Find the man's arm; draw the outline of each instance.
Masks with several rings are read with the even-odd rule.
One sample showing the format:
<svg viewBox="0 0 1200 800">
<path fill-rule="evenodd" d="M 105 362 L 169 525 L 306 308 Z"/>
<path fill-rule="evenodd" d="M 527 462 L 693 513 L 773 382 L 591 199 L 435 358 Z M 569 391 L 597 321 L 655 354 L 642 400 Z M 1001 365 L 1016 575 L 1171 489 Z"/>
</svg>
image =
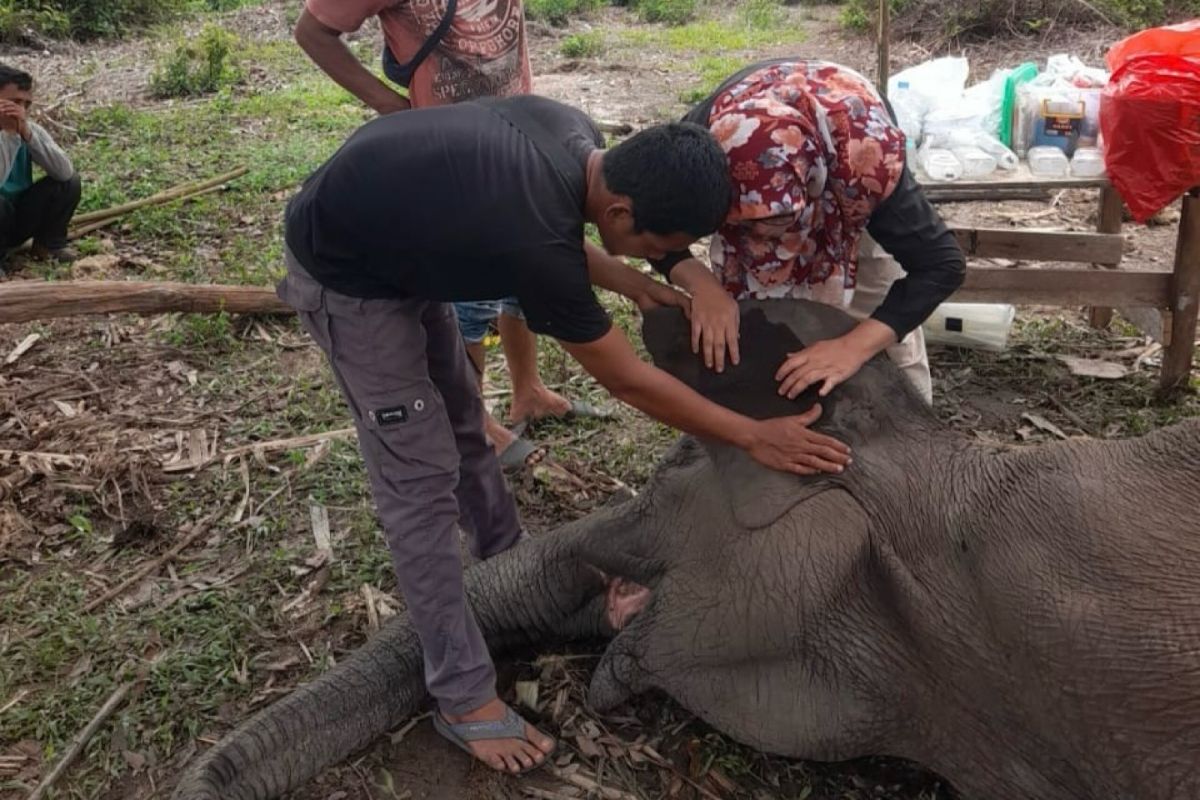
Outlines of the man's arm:
<svg viewBox="0 0 1200 800">
<path fill-rule="evenodd" d="M 643 310 L 657 306 L 677 306 L 690 313 L 688 298 L 670 287 L 653 279 L 619 259 L 610 255 L 590 242 L 585 243 L 589 280 L 593 285 L 615 292 L 631 299 Z"/>
<path fill-rule="evenodd" d="M 301 14 L 294 31 L 296 41 L 317 66 L 338 84 L 381 115 L 410 108 L 410 102 L 378 78 L 362 65 L 342 40 L 340 32 L 324 24 L 306 8 Z"/>
<path fill-rule="evenodd" d="M 743 416 L 708 400 L 664 371 L 642 361 L 619 329 L 614 327 L 598 340 L 583 344 L 561 341 L 562 346 L 591 374 L 616 397 L 659 421 L 693 435 L 740 447 L 761 463 L 774 469 L 805 475 L 821 472 L 841 472 L 849 461 L 849 448 L 829 437 L 811 431 L 808 427 L 820 414 L 819 406 L 804 415 L 760 421 Z"/>
<path fill-rule="evenodd" d="M 30 135 L 27 141 L 31 158 L 38 165 L 54 180 L 65 182 L 69 180 L 74 176 L 75 172 L 72 162 L 66 153 L 53 139 L 45 129 L 33 122 L 26 122 Z"/>
</svg>

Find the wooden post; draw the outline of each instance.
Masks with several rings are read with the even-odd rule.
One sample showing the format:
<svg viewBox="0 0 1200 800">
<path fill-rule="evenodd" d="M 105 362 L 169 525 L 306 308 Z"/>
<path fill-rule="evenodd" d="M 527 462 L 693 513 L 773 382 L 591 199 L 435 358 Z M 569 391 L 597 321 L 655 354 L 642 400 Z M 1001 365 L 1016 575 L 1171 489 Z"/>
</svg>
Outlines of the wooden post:
<svg viewBox="0 0 1200 800">
<path fill-rule="evenodd" d="M 171 312 L 210 313 L 290 314 L 294 311 L 280 300 L 271 288 L 262 286 L 220 285 L 122 281 L 10 281 L 0 285 L 0 324 L 25 322 L 65 316 L 114 313 L 157 314 Z"/>
<path fill-rule="evenodd" d="M 1160 380 L 1160 393 L 1165 394 L 1187 386 L 1191 374 L 1197 327 L 1197 318 L 1200 313 L 1200 189 L 1192 189 L 1183 199 L 1178 234 L 1175 264 L 1170 290 L 1170 310 L 1172 317 L 1171 342 L 1165 349 Z"/>
<path fill-rule="evenodd" d="M 1118 192 L 1110 185 L 1106 185 L 1100 190 L 1097 231 L 1102 233 L 1119 234 L 1122 227 L 1123 202 Z M 1109 307 L 1090 307 L 1088 311 L 1089 324 L 1095 328 L 1106 328 L 1111 322 L 1113 315 L 1113 309 Z M 1096 264 L 1097 269 L 1103 265 Z"/>
<path fill-rule="evenodd" d="M 878 0 L 878 31 L 877 38 L 878 50 L 877 55 L 878 59 L 877 72 L 877 90 L 883 98 L 887 98 L 887 85 L 890 72 L 890 0 Z"/>
</svg>

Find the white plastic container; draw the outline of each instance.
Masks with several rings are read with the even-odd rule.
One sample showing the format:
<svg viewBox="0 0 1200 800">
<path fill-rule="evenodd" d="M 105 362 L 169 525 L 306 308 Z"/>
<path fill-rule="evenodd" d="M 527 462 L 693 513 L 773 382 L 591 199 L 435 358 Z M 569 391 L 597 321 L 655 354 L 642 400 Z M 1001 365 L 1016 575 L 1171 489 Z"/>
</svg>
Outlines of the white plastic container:
<svg viewBox="0 0 1200 800">
<path fill-rule="evenodd" d="M 944 303 L 922 324 L 927 343 L 998 352 L 1006 349 L 1016 310 L 1014 306 L 1006 304 L 986 304 Z"/>
<path fill-rule="evenodd" d="M 1069 161 L 1064 152 L 1056 147 L 1044 146 L 1030 147 L 1027 157 L 1031 172 L 1035 175 L 1043 177 L 1065 177 L 1068 171 Z"/>
<path fill-rule="evenodd" d="M 1076 151 L 1070 162 L 1070 171 L 1072 176 L 1082 178 L 1091 178 L 1098 177 L 1104 174 L 1105 168 L 1102 152 L 1097 148 L 1091 147 L 1080 147 Z"/>
<path fill-rule="evenodd" d="M 924 147 L 919 152 L 919 162 L 921 169 L 932 181 L 955 181 L 963 176 L 963 165 L 950 150 L 934 147 Z"/>
<path fill-rule="evenodd" d="M 963 176 L 967 178 L 978 178 L 985 177 L 995 171 L 997 167 L 997 160 L 979 147 L 968 144 L 968 146 L 954 148 L 953 153 L 962 165 L 963 169 Z"/>
</svg>

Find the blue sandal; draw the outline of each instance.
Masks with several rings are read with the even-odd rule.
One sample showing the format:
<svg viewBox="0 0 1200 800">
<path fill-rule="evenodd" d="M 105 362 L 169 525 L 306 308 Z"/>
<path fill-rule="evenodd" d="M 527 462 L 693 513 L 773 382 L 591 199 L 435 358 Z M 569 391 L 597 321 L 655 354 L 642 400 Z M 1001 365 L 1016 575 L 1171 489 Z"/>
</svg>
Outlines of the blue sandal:
<svg viewBox="0 0 1200 800">
<path fill-rule="evenodd" d="M 506 739 L 520 739 L 535 745 L 526 735 L 526 721 L 510 707 L 506 706 L 505 716 L 498 720 L 456 723 L 449 723 L 440 712 L 435 712 L 433 716 L 434 728 L 438 733 L 474 758 L 478 758 L 468 744 L 475 741 Z M 520 775 L 533 771 L 545 765 L 557 751 L 557 741 L 554 747 L 549 753 L 544 753 L 543 759 L 531 766 L 509 774 Z"/>
</svg>

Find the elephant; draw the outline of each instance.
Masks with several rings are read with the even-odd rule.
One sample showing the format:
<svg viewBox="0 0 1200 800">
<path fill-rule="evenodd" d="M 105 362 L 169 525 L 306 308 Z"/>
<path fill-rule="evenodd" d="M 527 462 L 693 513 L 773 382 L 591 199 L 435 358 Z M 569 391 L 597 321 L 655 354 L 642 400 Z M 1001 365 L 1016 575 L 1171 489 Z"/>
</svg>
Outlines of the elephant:
<svg viewBox="0 0 1200 800">
<path fill-rule="evenodd" d="M 1190 419 L 1130 441 L 1078 439 L 1039 446 L 1004 447 L 979 441 L 942 424 L 885 357 L 878 357 L 825 398 L 817 428 L 852 445 L 853 462 L 843 474 L 802 477 L 765 470 L 736 449 L 683 437 L 671 448 L 639 495 L 607 506 L 467 570 L 468 597 L 493 652 L 594 640 L 607 642 L 589 687 L 589 703 L 603 712 L 646 690 L 660 689 L 724 734 L 762 751 L 800 759 L 841 760 L 868 755 L 902 756 L 942 775 L 968 800 L 1168 799 L 1200 797 L 1200 524 L 1200 419 Z M 410 717 L 424 697 L 419 641 L 402 613 L 349 659 L 256 715 L 199 758 L 174 792 L 177 800 L 277 797 Z M 786 353 L 845 332 L 854 322 L 837 309 L 804 301 L 742 301 L 742 363 L 719 374 L 707 369 L 691 351 L 689 325 L 677 309 L 652 309 L 643 318 L 644 341 L 655 362 L 708 397 L 753 418 L 793 414 L 815 401 L 811 390 L 793 401 L 778 395 L 772 375 Z"/>
</svg>

